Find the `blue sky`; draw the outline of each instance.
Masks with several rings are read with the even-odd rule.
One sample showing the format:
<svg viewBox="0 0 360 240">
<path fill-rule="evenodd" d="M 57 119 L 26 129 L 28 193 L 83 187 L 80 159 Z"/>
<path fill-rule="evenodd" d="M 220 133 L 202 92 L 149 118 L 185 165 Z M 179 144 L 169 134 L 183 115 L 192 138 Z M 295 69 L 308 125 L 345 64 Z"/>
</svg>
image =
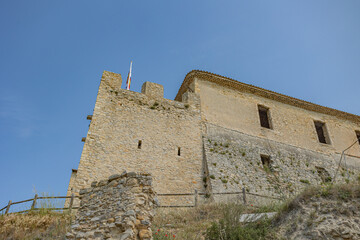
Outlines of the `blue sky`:
<svg viewBox="0 0 360 240">
<path fill-rule="evenodd" d="M 17 201 L 33 197 L 34 189 L 40 193 L 44 192 L 55 195 L 65 195 L 72 168 L 77 168 L 83 145 L 80 139 L 86 135 L 89 123 L 85 116 L 92 113 L 101 76 L 103 70 L 121 73 L 125 80 L 131 59 L 133 61 L 132 90 L 139 91 L 144 80 L 164 84 L 166 98 L 173 99 L 186 74 L 193 69 L 205 70 L 288 95 L 355 114 L 360 115 L 359 99 L 360 77 L 360 0 L 354 0 L 261 0 L 214 1 L 210 0 L 153 1 L 97 1 L 1 0 L 0 5 L 0 149 L 0 209 L 10 200 Z"/>
</svg>

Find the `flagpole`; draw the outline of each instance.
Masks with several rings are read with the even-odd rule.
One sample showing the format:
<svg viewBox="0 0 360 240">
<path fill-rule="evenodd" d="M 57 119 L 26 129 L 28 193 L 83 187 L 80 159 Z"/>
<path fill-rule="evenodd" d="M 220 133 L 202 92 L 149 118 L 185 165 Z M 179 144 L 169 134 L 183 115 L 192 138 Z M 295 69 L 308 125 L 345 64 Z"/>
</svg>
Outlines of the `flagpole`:
<svg viewBox="0 0 360 240">
<path fill-rule="evenodd" d="M 126 85 L 126 89 L 129 90 L 130 90 L 131 79 L 132 69 L 132 60 L 130 64 L 130 69 L 128 75 Z"/>
</svg>

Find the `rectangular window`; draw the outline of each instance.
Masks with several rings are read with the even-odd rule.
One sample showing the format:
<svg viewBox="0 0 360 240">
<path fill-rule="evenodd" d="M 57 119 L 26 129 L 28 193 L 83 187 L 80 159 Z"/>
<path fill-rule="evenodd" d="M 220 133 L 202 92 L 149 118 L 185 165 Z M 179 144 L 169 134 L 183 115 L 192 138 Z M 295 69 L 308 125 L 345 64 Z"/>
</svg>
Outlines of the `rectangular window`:
<svg viewBox="0 0 360 240">
<path fill-rule="evenodd" d="M 355 130 L 356 134 L 359 144 L 360 146 L 360 131 L 356 131 Z"/>
<path fill-rule="evenodd" d="M 260 118 L 260 123 L 262 127 L 270 129 L 273 127 L 271 127 L 270 118 L 269 109 L 263 106 L 258 105 L 259 116 Z"/>
<path fill-rule="evenodd" d="M 268 172 L 268 171 L 272 171 L 273 169 L 271 164 L 271 160 L 269 155 L 265 155 L 261 154 L 260 157 L 261 157 L 261 161 L 263 165 L 264 170 Z"/>
<path fill-rule="evenodd" d="M 318 137 L 319 142 L 326 144 L 330 144 L 330 140 L 328 134 L 325 123 L 318 121 L 314 121 L 315 126 Z"/>
</svg>

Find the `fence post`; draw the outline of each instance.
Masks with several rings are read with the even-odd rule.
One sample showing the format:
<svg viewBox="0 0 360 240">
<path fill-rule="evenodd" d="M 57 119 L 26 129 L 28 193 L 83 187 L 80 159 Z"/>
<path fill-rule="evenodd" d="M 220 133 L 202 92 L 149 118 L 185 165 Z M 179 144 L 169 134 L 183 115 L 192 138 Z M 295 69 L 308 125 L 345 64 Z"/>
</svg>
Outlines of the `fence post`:
<svg viewBox="0 0 360 240">
<path fill-rule="evenodd" d="M 8 205 L 6 209 L 5 213 L 6 215 L 9 211 L 10 207 L 12 203 L 11 199 L 8 203 Z"/>
<path fill-rule="evenodd" d="M 194 192 L 195 197 L 194 202 L 196 208 L 198 205 L 198 191 L 199 190 L 195 189 L 195 194 Z"/>
<path fill-rule="evenodd" d="M 31 208 L 32 211 L 35 207 L 38 196 L 38 194 L 35 194 L 33 202 Z"/>
<path fill-rule="evenodd" d="M 74 199 L 74 193 L 72 193 L 69 205 L 69 213 L 71 213 Z"/>
<path fill-rule="evenodd" d="M 244 186 L 242 189 L 243 197 L 243 201 L 245 205 L 246 203 L 246 192 Z"/>
</svg>

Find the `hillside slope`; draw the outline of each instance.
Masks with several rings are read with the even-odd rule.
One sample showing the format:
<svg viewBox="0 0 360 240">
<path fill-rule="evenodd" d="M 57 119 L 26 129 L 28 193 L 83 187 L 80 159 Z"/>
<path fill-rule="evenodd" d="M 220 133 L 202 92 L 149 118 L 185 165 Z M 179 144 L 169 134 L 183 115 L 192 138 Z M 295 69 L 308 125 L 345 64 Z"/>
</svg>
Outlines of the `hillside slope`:
<svg viewBox="0 0 360 240">
<path fill-rule="evenodd" d="M 332 239 L 360 239 L 360 185 L 354 185 L 349 184 L 345 185 L 340 185 L 312 188 L 306 190 L 296 198 L 285 206 L 273 223 L 277 231 L 279 239 Z"/>
</svg>

